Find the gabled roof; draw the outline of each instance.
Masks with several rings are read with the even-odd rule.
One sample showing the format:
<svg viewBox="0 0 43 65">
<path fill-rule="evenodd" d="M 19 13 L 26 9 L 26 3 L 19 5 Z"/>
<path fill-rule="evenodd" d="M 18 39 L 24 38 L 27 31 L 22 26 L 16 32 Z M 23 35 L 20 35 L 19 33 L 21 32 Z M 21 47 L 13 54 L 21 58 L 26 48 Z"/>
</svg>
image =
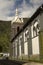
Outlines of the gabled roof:
<svg viewBox="0 0 43 65">
<path fill-rule="evenodd" d="M 29 18 L 20 18 L 17 16 L 14 18 L 13 19 L 11 22 L 12 24 L 15 23 L 26 23 L 26 20 L 27 22 Z"/>
<path fill-rule="evenodd" d="M 12 24 L 16 22 L 19 23 L 21 23 L 21 21 L 18 16 L 15 16 L 11 22 Z"/>
<path fill-rule="evenodd" d="M 29 23 L 30 25 L 32 21 L 42 12 L 43 12 L 43 3 L 36 11 L 31 17 L 29 20 L 28 18 L 28 20 L 24 25 L 22 28 L 15 36 L 11 41 L 12 43 L 16 37 L 29 25 Z"/>
</svg>

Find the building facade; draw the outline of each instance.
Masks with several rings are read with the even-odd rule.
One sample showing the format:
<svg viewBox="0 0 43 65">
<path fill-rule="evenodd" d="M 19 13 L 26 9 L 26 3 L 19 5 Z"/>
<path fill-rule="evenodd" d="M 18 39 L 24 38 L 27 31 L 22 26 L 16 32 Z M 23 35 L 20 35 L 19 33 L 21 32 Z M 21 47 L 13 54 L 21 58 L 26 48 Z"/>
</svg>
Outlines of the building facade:
<svg viewBox="0 0 43 65">
<path fill-rule="evenodd" d="M 11 40 L 14 36 L 15 38 L 15 36 L 20 30 L 26 22 L 28 19 L 29 18 L 20 18 L 18 13 L 18 9 L 16 9 L 16 13 L 14 18 L 12 19 L 11 24 Z M 13 45 L 11 43 L 11 51 L 13 49 Z M 13 52 L 13 50 L 11 53 L 11 57 Z"/>
<path fill-rule="evenodd" d="M 30 57 L 34 55 L 43 55 L 42 51 L 41 53 L 41 47 L 43 50 L 43 45 L 40 44 L 43 44 L 43 38 L 42 37 L 40 37 L 40 35 L 43 36 L 43 6 L 42 4 L 32 16 L 22 27 L 14 37 L 11 41 L 13 49 L 12 47 L 13 52 L 12 55 L 14 58 L 19 58 L 23 56 L 26 58 L 26 57 Z M 42 42 L 41 43 L 41 39 L 39 38 L 42 38 Z"/>
</svg>

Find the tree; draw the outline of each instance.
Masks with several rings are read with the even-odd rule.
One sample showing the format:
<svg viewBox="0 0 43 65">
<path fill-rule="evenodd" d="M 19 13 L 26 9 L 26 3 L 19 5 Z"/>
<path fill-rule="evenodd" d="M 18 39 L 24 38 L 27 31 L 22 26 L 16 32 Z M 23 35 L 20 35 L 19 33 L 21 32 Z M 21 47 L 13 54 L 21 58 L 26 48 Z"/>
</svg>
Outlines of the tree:
<svg viewBox="0 0 43 65">
<path fill-rule="evenodd" d="M 10 26 L 10 21 L 0 21 L 0 46 L 2 46 L 3 52 L 8 52 L 9 51 L 9 44 L 10 44 L 10 28 L 12 27 Z M 0 47 L 1 48 L 1 47 Z"/>
</svg>

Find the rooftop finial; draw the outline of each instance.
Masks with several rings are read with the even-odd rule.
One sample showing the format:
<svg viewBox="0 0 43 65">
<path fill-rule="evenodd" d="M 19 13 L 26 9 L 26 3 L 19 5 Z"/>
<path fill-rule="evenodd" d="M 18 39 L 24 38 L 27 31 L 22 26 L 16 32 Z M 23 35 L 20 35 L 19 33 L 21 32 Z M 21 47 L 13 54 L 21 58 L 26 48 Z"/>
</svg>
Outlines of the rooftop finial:
<svg viewBox="0 0 43 65">
<path fill-rule="evenodd" d="M 16 7 L 16 16 L 18 16 L 18 9 Z"/>
</svg>

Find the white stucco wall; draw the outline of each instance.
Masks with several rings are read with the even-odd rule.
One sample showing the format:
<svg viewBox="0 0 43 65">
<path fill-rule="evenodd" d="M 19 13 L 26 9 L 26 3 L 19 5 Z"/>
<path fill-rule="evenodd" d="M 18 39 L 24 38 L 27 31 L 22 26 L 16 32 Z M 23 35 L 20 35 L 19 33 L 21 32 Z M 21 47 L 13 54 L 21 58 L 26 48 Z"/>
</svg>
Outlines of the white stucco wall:
<svg viewBox="0 0 43 65">
<path fill-rule="evenodd" d="M 32 54 L 34 55 L 35 54 L 39 54 L 39 36 L 35 36 L 34 38 L 33 33 L 33 26 L 32 24 L 31 28 L 32 40 Z M 36 22 L 35 27 L 37 23 L 38 22 Z"/>
<path fill-rule="evenodd" d="M 13 44 L 13 58 L 14 56 L 14 52 L 15 54 L 14 49 L 14 41 Z"/>
<path fill-rule="evenodd" d="M 24 44 L 24 54 L 27 55 L 28 55 L 28 43 L 26 41 Z"/>
<path fill-rule="evenodd" d="M 19 56 L 21 56 L 21 44 L 19 39 Z"/>
<path fill-rule="evenodd" d="M 31 27 L 31 34 L 33 38 L 33 24 Z"/>
<path fill-rule="evenodd" d="M 21 49 L 22 51 L 21 46 L 21 40 L 20 40 L 22 37 L 22 35 L 20 35 L 19 40 L 19 56 L 23 55 L 22 54 Z"/>
<path fill-rule="evenodd" d="M 39 54 L 39 37 L 38 36 L 34 38 L 32 40 L 32 54 Z"/>
<path fill-rule="evenodd" d="M 25 38 L 25 31 L 24 34 L 24 54 L 27 55 L 28 55 L 28 43 Z"/>
<path fill-rule="evenodd" d="M 19 47 L 19 56 L 21 56 L 21 44 Z"/>
<path fill-rule="evenodd" d="M 15 41 L 15 52 L 17 58 L 17 43 Z"/>
</svg>

